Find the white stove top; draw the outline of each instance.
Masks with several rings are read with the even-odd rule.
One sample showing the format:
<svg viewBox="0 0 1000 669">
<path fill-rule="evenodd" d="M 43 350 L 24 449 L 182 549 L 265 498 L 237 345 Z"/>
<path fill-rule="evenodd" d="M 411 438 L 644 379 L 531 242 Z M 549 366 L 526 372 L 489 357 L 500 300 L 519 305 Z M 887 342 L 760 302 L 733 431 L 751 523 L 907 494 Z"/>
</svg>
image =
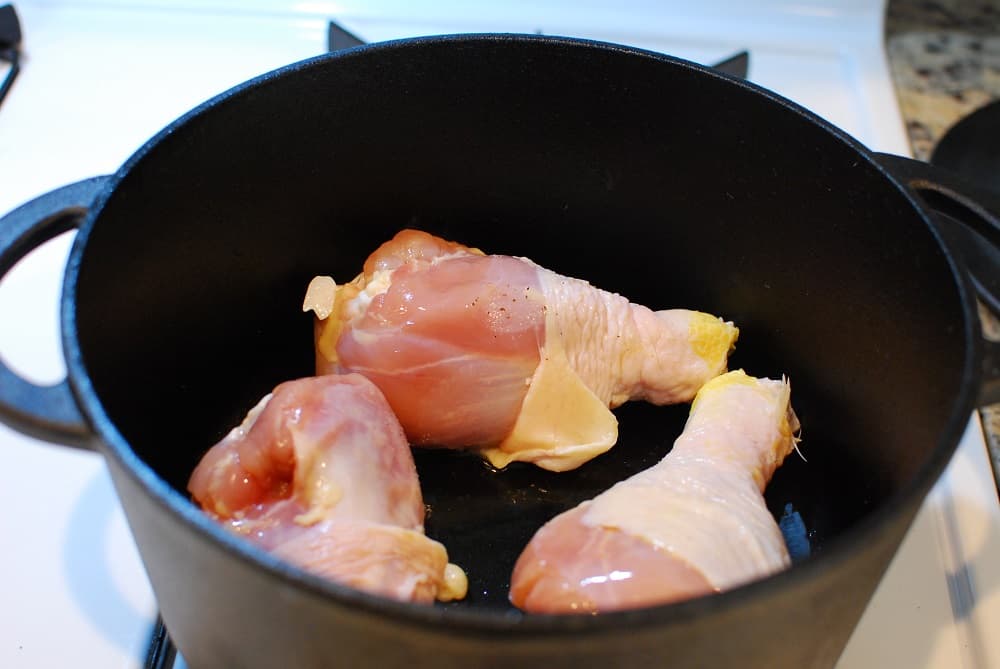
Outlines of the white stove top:
<svg viewBox="0 0 1000 669">
<path fill-rule="evenodd" d="M 745 48 L 752 52 L 749 78 L 816 111 L 872 148 L 905 155 L 909 151 L 882 49 L 882 4 L 858 0 L 741 3 L 737 1 L 702 0 L 693 11 L 689 3 L 648 0 L 529 2 L 362 0 L 299 2 L 276 0 L 180 0 L 169 4 L 155 0 L 16 1 L 25 37 L 22 71 L 0 112 L 0 214 L 45 191 L 82 178 L 111 172 L 160 128 L 200 102 L 252 76 L 324 51 L 329 17 L 368 41 L 426 34 L 480 31 L 540 32 L 602 39 L 658 50 L 700 62 L 714 62 Z M 33 668 L 74 666 L 141 668 L 155 616 L 155 603 L 101 457 L 30 440 L 0 425 L 0 487 L 7 499 L 0 523 L 5 548 L 0 554 L 0 666 Z M 1000 513 L 979 422 L 973 417 L 955 460 L 929 498 L 843 656 L 840 667 L 1000 667 L 1000 639 L 986 633 L 1000 626 Z M 0 284 L 0 356 L 34 381 L 55 383 L 64 373 L 58 338 L 57 301 L 71 232 L 35 252 Z"/>
</svg>

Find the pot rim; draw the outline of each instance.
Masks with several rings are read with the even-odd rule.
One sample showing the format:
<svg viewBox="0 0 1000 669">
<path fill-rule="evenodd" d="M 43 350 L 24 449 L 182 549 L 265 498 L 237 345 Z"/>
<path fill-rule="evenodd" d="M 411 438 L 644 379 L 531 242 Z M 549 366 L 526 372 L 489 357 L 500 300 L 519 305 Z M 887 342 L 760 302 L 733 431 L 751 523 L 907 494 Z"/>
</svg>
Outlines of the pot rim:
<svg viewBox="0 0 1000 669">
<path fill-rule="evenodd" d="M 830 567 L 848 560 L 855 548 L 874 541 L 881 529 L 909 504 L 922 501 L 950 461 L 974 408 L 979 379 L 980 335 L 975 299 L 968 279 L 915 197 L 874 159 L 871 151 L 850 135 L 814 113 L 768 89 L 683 59 L 635 47 L 578 38 L 506 33 L 480 33 L 407 38 L 359 46 L 298 61 L 247 80 L 211 98 L 176 119 L 147 141 L 113 174 L 81 224 L 71 250 L 64 277 L 61 304 L 62 340 L 70 386 L 96 434 L 101 452 L 120 466 L 157 504 L 201 537 L 221 546 L 231 557 L 261 570 L 270 577 L 357 613 L 389 618 L 397 624 L 417 626 L 438 634 L 506 632 L 505 641 L 585 633 L 599 633 L 676 623 L 737 608 L 764 595 L 801 588 Z M 716 595 L 647 608 L 603 613 L 597 616 L 527 614 L 488 609 L 470 609 L 409 604 L 365 593 L 327 580 L 285 562 L 221 528 L 141 460 L 105 412 L 90 379 L 77 336 L 76 305 L 77 280 L 88 240 L 104 208 L 123 179 L 160 143 L 195 118 L 275 80 L 338 61 L 431 44 L 547 43 L 559 46 L 597 50 L 653 60 L 728 82 L 806 119 L 820 131 L 831 134 L 882 175 L 910 203 L 918 220 L 928 229 L 943 254 L 962 304 L 965 351 L 959 392 L 933 452 L 914 477 L 882 505 L 824 544 L 823 550 L 781 572 Z"/>
</svg>

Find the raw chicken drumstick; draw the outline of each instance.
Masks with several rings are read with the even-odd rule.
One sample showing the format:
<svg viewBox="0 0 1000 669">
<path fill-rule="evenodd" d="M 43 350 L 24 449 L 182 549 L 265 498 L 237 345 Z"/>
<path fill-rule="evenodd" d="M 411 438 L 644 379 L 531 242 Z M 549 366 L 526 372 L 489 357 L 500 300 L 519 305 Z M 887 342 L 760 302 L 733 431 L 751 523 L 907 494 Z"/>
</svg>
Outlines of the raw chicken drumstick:
<svg viewBox="0 0 1000 669">
<path fill-rule="evenodd" d="M 518 608 L 537 613 L 591 613 L 661 604 L 728 589 L 783 569 L 791 563 L 779 527 L 766 507 L 762 493 L 776 468 L 794 447 L 798 422 L 789 404 L 790 389 L 787 382 L 749 377 L 740 370 L 711 379 L 698 393 L 683 431 L 668 455 L 657 464 L 555 518 L 540 528 L 518 559 L 512 576 L 510 598 Z"/>
<path fill-rule="evenodd" d="M 730 323 L 701 312 L 678 309 L 655 312 L 579 280 L 560 276 L 524 258 L 491 255 L 414 230 L 404 230 L 374 252 L 353 282 L 338 286 L 331 277 L 316 277 L 308 288 L 303 309 L 316 312 L 317 373 L 357 372 L 371 379 L 384 393 L 413 445 L 479 449 L 494 466 L 502 467 L 514 460 L 532 462 L 553 472 L 572 469 L 609 449 L 617 439 L 617 422 L 610 410 L 630 399 L 644 399 L 657 404 L 687 402 L 706 381 L 723 372 L 739 330 Z"/>
<path fill-rule="evenodd" d="M 204 456 L 189 480 L 189 491 L 206 512 L 224 526 L 274 554 L 315 573 L 341 583 L 395 599 L 426 603 L 465 597 L 466 579 L 459 567 L 449 564 L 445 547 L 423 535 L 424 506 L 412 454 L 404 434 L 379 389 L 360 375 L 327 376 L 284 382 L 250 411 L 245 420 Z"/>
</svg>

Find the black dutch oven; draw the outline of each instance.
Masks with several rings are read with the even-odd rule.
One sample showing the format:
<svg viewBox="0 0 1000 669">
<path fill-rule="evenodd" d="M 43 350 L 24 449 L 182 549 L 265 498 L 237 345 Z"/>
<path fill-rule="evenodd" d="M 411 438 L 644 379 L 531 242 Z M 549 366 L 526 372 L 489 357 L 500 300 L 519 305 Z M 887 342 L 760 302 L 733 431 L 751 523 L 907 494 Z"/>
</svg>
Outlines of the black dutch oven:
<svg viewBox="0 0 1000 669">
<path fill-rule="evenodd" d="M 969 238 L 947 226 L 951 218 L 985 213 L 912 163 L 873 154 L 830 124 L 771 92 L 691 63 L 622 46 L 547 37 L 486 35 L 413 39 L 366 46 L 294 64 L 227 91 L 161 131 L 115 173 L 44 195 L 0 220 L 0 271 L 58 232 L 77 227 L 60 304 L 68 379 L 55 387 L 36 387 L 1 368 L 4 422 L 43 439 L 95 448 L 105 456 L 168 629 L 191 667 L 301 667 L 354 666 L 460 667 L 699 666 L 823 667 L 834 664 L 931 485 L 949 461 L 983 386 L 983 350 L 972 285 L 963 261 L 942 237 Z M 683 424 L 688 408 L 631 404 L 619 409 L 620 441 L 613 450 L 573 472 L 555 475 L 525 465 L 491 472 L 474 456 L 429 450 L 416 455 L 429 515 L 426 528 L 470 574 L 468 600 L 427 608 L 380 599 L 326 582 L 272 558 L 215 526 L 188 500 L 185 484 L 200 455 L 275 384 L 312 373 L 311 319 L 299 310 L 304 288 L 315 273 L 351 279 L 371 249 L 408 225 L 493 252 L 520 255 L 655 308 L 689 307 L 734 319 L 742 333 L 731 364 L 755 375 L 790 376 L 807 460 L 791 456 L 768 488 L 767 501 L 776 515 L 790 503 L 806 523 L 812 554 L 782 574 L 718 595 L 668 606 L 594 616 L 527 616 L 506 603 L 510 571 L 521 548 L 544 520 L 662 458 Z M 998 275 L 988 251 L 980 289 Z M 915 191 L 935 194 L 937 214 Z"/>
</svg>

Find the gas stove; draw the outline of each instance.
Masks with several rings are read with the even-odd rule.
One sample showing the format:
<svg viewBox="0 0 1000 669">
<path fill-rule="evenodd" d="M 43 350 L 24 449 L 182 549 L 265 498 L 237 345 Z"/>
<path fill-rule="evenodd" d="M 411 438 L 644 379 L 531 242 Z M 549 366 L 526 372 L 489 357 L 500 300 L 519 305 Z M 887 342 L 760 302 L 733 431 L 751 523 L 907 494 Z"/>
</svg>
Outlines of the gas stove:
<svg viewBox="0 0 1000 669">
<path fill-rule="evenodd" d="M 63 184 L 112 171 L 159 129 L 203 100 L 257 74 L 325 51 L 330 19 L 365 41 L 455 32 L 510 32 L 567 35 L 635 45 L 704 63 L 716 63 L 745 49 L 751 54 L 748 78 L 801 104 L 836 124 L 872 149 L 905 155 L 910 153 L 883 53 L 881 4 L 858 0 L 745 3 L 721 0 L 692 3 L 649 0 L 533 2 L 356 0 L 305 2 L 274 0 L 180 0 L 169 4 L 152 0 L 40 0 L 16 3 L 24 35 L 19 75 L 0 108 L 0 213 Z M 183 659 L 160 656 L 147 660 L 156 621 L 156 604 L 100 455 L 37 442 L 0 425 L 0 449 L 5 459 L 0 482 L 8 501 L 0 526 L 7 543 L 0 559 L 6 579 L 0 603 L 0 666 L 31 668 L 80 665 L 107 667 L 183 666 Z M 955 458 L 922 509 L 841 659 L 840 667 L 1000 667 L 1000 639 L 987 632 L 1000 626 L 1000 509 L 978 417 L 973 415 Z M 59 345 L 57 307 L 62 270 L 73 234 L 68 232 L 29 256 L 0 285 L 0 356 L 28 378 L 43 383 L 59 381 L 65 373 Z"/>
</svg>

